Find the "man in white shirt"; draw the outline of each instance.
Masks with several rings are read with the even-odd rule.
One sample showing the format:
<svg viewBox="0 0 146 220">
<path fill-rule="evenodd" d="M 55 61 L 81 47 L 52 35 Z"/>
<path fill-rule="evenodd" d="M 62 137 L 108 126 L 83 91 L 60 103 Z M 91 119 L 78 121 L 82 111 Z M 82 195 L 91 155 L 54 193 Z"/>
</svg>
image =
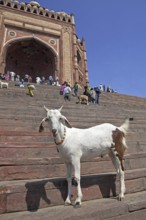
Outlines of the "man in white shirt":
<svg viewBox="0 0 146 220">
<path fill-rule="evenodd" d="M 70 85 L 67 84 L 64 90 L 63 95 L 64 95 L 64 99 L 66 102 L 66 100 L 70 101 L 70 96 L 71 90 Z"/>
<path fill-rule="evenodd" d="M 11 81 L 14 81 L 14 78 L 16 74 L 14 73 L 16 72 L 10 72 Z"/>
</svg>

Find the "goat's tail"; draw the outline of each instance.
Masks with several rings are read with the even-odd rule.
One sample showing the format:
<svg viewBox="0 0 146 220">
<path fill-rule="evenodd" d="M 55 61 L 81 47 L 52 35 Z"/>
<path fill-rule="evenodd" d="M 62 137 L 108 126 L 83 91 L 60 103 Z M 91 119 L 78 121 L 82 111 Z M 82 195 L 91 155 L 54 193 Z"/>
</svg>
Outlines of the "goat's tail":
<svg viewBox="0 0 146 220">
<path fill-rule="evenodd" d="M 119 131 L 120 130 L 126 135 L 129 129 L 130 121 L 133 121 L 135 119 L 133 118 L 126 118 L 124 123 L 119 127 Z"/>
</svg>

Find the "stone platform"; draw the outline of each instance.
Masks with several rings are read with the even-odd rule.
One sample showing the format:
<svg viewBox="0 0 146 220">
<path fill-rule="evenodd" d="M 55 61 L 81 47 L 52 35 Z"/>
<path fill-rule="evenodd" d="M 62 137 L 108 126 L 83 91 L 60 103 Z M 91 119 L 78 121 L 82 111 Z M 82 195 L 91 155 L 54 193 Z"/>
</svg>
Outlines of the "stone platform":
<svg viewBox="0 0 146 220">
<path fill-rule="evenodd" d="M 146 99 L 142 98 L 117 94 L 102 93 L 100 97 L 100 105 L 96 105 L 90 104 L 89 106 L 76 104 L 78 98 L 71 96 L 71 102 L 65 102 L 62 96 L 59 95 L 59 88 L 54 86 L 44 85 L 36 85 L 35 96 L 31 97 L 26 95 L 28 89 L 24 88 L 15 87 L 13 83 L 10 83 L 9 89 L 1 89 L 0 92 L 0 220 L 34 219 L 38 220 L 43 219 L 55 220 L 68 219 L 110 219 L 115 220 L 121 219 L 128 220 L 135 219 L 146 220 L 146 134 Z M 72 206 L 68 207 L 64 207 L 64 202 L 67 192 L 67 184 L 65 179 L 66 171 L 64 164 L 58 154 L 50 132 L 46 125 L 45 132 L 41 133 L 38 132 L 40 122 L 46 113 L 43 108 L 44 104 L 49 108 L 59 108 L 63 105 L 62 113 L 66 116 L 72 125 L 79 128 L 85 128 L 107 122 L 120 126 L 127 116 L 135 118 L 131 123 L 129 132 L 127 138 L 128 150 L 125 155 L 125 181 L 127 190 L 124 202 L 118 202 L 115 197 L 118 193 L 119 189 L 119 181 L 114 168 L 108 156 L 91 160 L 81 161 L 81 183 L 84 197 L 81 209 L 76 209 Z M 76 187 L 73 185 L 72 200 L 73 202 L 76 196 Z"/>
</svg>

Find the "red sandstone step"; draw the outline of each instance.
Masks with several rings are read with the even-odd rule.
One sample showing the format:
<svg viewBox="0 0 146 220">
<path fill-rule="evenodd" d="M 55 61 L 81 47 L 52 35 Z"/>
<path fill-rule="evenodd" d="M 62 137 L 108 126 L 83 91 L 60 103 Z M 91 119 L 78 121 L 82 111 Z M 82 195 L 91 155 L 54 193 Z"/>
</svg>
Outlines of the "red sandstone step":
<svg viewBox="0 0 146 220">
<path fill-rule="evenodd" d="M 0 143 L 0 157 L 3 158 L 12 158 L 10 159 L 19 158 L 40 158 L 57 156 L 58 155 L 56 145 L 53 143 L 55 142 L 47 141 L 45 142 L 33 142 L 30 144 L 29 142 L 21 143 L 20 142 L 10 143 L 4 142 L 6 143 Z M 126 154 L 133 154 L 138 153 L 136 154 L 142 153 L 146 153 L 146 143 L 139 143 L 132 142 L 128 143 L 129 148 Z"/>
<path fill-rule="evenodd" d="M 14 130 L 16 129 L 11 130 L 7 130 L 3 128 L 0 128 L 0 137 L 2 137 L 7 136 L 5 137 L 12 136 L 23 136 L 21 137 L 26 136 L 50 136 L 51 134 L 51 133 L 47 127 L 46 125 L 46 130 L 44 132 L 40 133 L 39 134 L 38 128 L 39 130 L 39 123 L 36 131 L 33 131 L 25 130 L 21 131 L 23 130 Z M 127 138 L 127 140 L 133 140 L 142 141 L 142 139 L 145 139 L 144 132 L 135 132 L 130 130 L 128 133 Z"/>
<path fill-rule="evenodd" d="M 114 103 L 111 104 L 111 99 L 109 103 L 100 102 L 100 105 L 94 105 L 90 103 L 89 106 L 82 105 L 78 104 L 76 104 L 77 99 L 73 99 L 70 103 L 65 103 L 65 101 L 59 97 L 58 96 L 54 96 L 50 102 L 51 103 L 55 99 L 57 100 L 57 104 L 55 104 L 52 106 L 57 108 L 63 104 L 65 106 L 71 109 L 71 107 L 75 108 L 76 105 L 76 108 L 83 109 L 83 110 L 87 109 L 88 111 L 92 109 L 95 109 L 99 110 L 99 114 L 101 115 L 100 109 L 106 109 L 104 110 L 107 111 L 106 107 L 107 108 L 109 108 L 109 112 L 118 112 L 121 114 L 124 112 L 129 111 L 129 115 L 131 110 L 132 112 L 133 110 L 133 108 L 138 111 L 142 112 L 142 109 L 140 108 L 146 108 L 145 106 L 139 106 L 139 104 L 135 105 L 132 105 L 132 103 L 126 104 L 128 103 L 122 104 L 119 99 L 118 103 L 115 103 L 114 108 L 113 105 Z M 18 98 L 14 99 L 13 97 L 10 97 L 9 99 L 3 99 L 3 102 L 4 106 L 11 106 L 16 109 L 18 109 L 17 108 L 13 106 L 13 103 L 10 99 L 10 98 L 13 98 L 13 101 L 19 101 L 23 98 L 24 100 L 23 106 L 25 107 L 26 105 L 35 106 L 37 107 L 40 106 L 40 111 L 42 107 L 43 108 L 44 103 L 47 107 L 51 107 L 51 105 L 45 100 L 48 99 L 50 99 L 50 97 L 46 98 L 46 99 L 42 99 L 42 97 L 40 97 L 40 100 L 35 98 L 33 98 L 33 100 L 24 99 L 26 97 L 21 96 L 20 99 L 20 100 Z M 36 103 L 38 102 L 39 104 L 37 105 Z M 123 111 L 120 110 L 123 109 Z M 103 107 L 104 105 L 104 108 Z M 145 113 L 144 114 L 145 116 Z M 140 114 L 139 115 L 140 117 Z"/>
<path fill-rule="evenodd" d="M 12 158 L 0 158 L 0 181 L 14 180 L 33 179 L 51 178 L 54 177 L 62 177 L 66 176 L 66 168 L 62 160 L 57 154 L 57 152 L 56 151 L 51 159 L 51 157 L 37 158 L 19 158 L 19 157 L 11 159 Z M 116 171 L 111 161 L 108 157 L 103 157 L 105 158 L 96 158 L 92 160 L 90 160 L 82 161 L 81 166 L 81 174 L 84 175 L 95 174 L 100 173 L 112 172 Z M 143 154 L 139 154 L 127 155 L 125 158 L 125 169 L 128 170 L 135 169 L 146 168 L 146 153 L 141 153 Z M 48 156 L 49 154 L 49 149 L 48 151 Z"/>
<path fill-rule="evenodd" d="M 16 140 L 20 142 L 12 142 L 10 139 L 8 143 L 8 140 L 1 142 L 0 143 L 0 157 L 11 158 L 27 158 L 29 157 L 34 158 L 47 156 L 51 157 L 55 154 L 56 156 L 56 146 L 52 137 L 44 137 L 44 139 L 41 139 L 38 142 L 36 138 L 33 142 L 31 139 L 26 139 L 24 143 L 24 137 L 23 139 L 19 138 L 20 139 Z M 137 141 L 137 142 L 128 140 L 130 141 L 127 141 L 128 149 L 126 152 L 126 154 L 131 153 L 142 153 L 146 152 L 146 141 Z M 42 142 L 41 140 L 42 140 L 44 141 Z"/>
<path fill-rule="evenodd" d="M 38 103 L 35 101 L 39 101 L 40 104 L 43 101 L 49 100 L 53 101 L 55 99 L 53 98 L 58 99 L 58 103 L 64 102 L 67 105 L 71 105 L 76 103 L 77 99 L 76 97 L 72 97 L 71 102 L 66 102 L 63 100 L 63 96 L 60 96 L 55 90 L 55 93 L 52 89 L 51 93 L 51 97 L 48 93 L 47 88 L 45 92 L 45 90 L 42 91 L 44 92 L 38 91 L 37 92 L 33 98 L 26 96 L 26 91 L 24 90 L 20 92 L 20 90 L 18 90 L 8 91 L 8 92 L 4 94 L 0 94 L 0 100 L 3 99 L 4 103 L 8 104 L 7 103 L 7 101 L 10 100 L 10 104 L 12 103 L 12 99 L 14 100 L 21 101 L 22 97 L 25 103 L 26 102 L 32 103 L 36 105 Z M 141 107 L 145 108 L 146 107 L 146 103 L 144 102 L 139 102 L 139 100 L 138 99 L 133 102 L 134 101 L 128 100 L 123 100 L 118 97 L 118 101 L 116 95 L 112 100 L 110 96 L 109 97 L 109 99 L 106 99 L 107 95 L 108 97 L 107 93 L 106 96 L 101 96 L 100 99 L 100 104 L 106 106 L 104 107 L 109 106 L 114 109 L 118 108 L 118 106 L 120 110 L 120 106 L 123 107 L 125 107 L 127 109 L 133 106 L 138 109 L 141 110 Z M 93 106 L 91 103 L 90 106 Z M 80 105 L 78 104 L 78 106 L 82 106 Z M 50 103 L 47 104 L 50 105 Z M 91 107 L 86 107 L 89 108 Z M 17 94 L 18 93 L 20 94 Z"/>
<path fill-rule="evenodd" d="M 67 187 L 66 180 L 57 178 L 55 179 L 30 180 L 16 181 L 8 181 L 4 182 L 4 181 L 0 182 L 0 211 L 1 213 L 21 211 L 23 210 L 36 211 L 40 208 L 43 208 L 51 206 L 64 204 L 64 200 L 66 196 L 67 191 Z M 84 197 L 83 196 L 83 201 L 85 201 L 107 197 L 115 195 L 119 190 L 119 183 L 118 179 L 116 180 L 116 173 L 109 173 L 107 174 L 103 174 L 86 176 L 82 176 L 81 184 Z M 126 174 L 125 179 L 127 191 L 128 194 L 142 191 L 146 189 L 146 169 L 139 169 L 137 170 L 127 171 Z M 76 194 L 76 187 L 73 187 L 72 195 L 74 201 Z"/>
<path fill-rule="evenodd" d="M 25 97 L 20 97 L 23 98 L 23 102 L 19 108 L 17 107 L 19 106 L 14 105 L 14 102 L 19 101 L 17 96 L 15 100 L 12 96 L 8 99 L 7 99 L 3 97 L 2 100 L 0 98 L 0 102 L 4 103 L 0 107 L 2 116 L 3 115 L 5 114 L 4 110 L 10 114 L 12 114 L 17 113 L 18 117 L 20 113 L 20 115 L 27 110 L 28 110 L 29 110 L 30 115 L 37 112 L 42 113 L 44 112 L 43 108 L 44 104 L 49 108 L 58 108 L 63 105 L 64 107 L 62 111 L 64 113 L 68 113 L 67 108 L 72 114 L 70 115 L 75 115 L 75 111 L 77 108 L 80 114 L 80 110 L 81 111 L 85 114 L 96 115 L 96 111 L 97 111 L 99 116 L 107 117 L 109 113 L 109 117 L 114 118 L 115 113 L 119 113 L 115 116 L 122 119 L 122 117 L 126 114 L 124 113 L 128 113 L 128 115 L 137 115 L 141 118 L 144 118 L 146 113 L 145 113 L 143 108 L 138 106 L 134 106 L 130 105 L 126 107 L 127 106 L 121 106 L 121 104 L 119 100 L 119 104 L 115 106 L 107 104 L 93 105 L 94 104 L 84 105 L 76 104 L 76 99 L 72 100 L 72 102 L 66 102 L 58 97 L 55 98 L 58 102 L 54 103 L 54 98 L 48 96 L 49 100 L 49 103 L 47 98 L 46 97 L 43 101 L 42 97 L 37 100 L 35 99 L 25 99 Z M 28 111 L 26 115 L 23 116 L 29 116 Z M 103 109 L 105 113 L 103 116 L 103 111 Z M 12 111 L 16 109 L 16 112 Z M 94 108 L 94 111 L 90 111 L 93 110 Z M 131 110 L 131 114 L 130 113 Z"/>
<path fill-rule="evenodd" d="M 29 157 L 34 158 L 47 156 L 51 157 L 55 154 L 56 156 L 56 145 L 54 144 L 53 137 L 52 137 L 50 132 L 49 131 L 41 133 L 37 132 L 39 131 L 34 132 L 24 131 L 6 131 L 2 130 L 1 132 L 0 130 L 0 157 L 11 158 L 16 158 Z M 145 135 L 142 139 L 142 134 L 139 135 L 139 139 L 137 136 L 137 139 L 133 138 L 134 134 L 128 134 L 127 139 L 128 151 L 125 153 L 139 153 L 146 152 L 146 141 L 142 140 L 145 139 Z"/>
<path fill-rule="evenodd" d="M 87 122 L 93 122 L 96 124 L 106 123 L 110 123 L 120 125 L 124 122 L 125 118 L 127 115 L 124 114 L 115 118 L 115 113 L 117 113 L 118 112 L 112 113 L 112 116 L 109 115 L 109 112 L 107 116 L 105 115 L 103 116 L 103 109 L 99 110 L 101 111 L 100 113 L 98 108 L 98 110 L 93 106 L 95 108 L 91 109 L 95 111 L 93 113 L 89 111 L 87 110 L 89 109 L 80 109 L 76 107 L 75 109 L 71 109 L 64 107 L 64 109 L 62 112 L 70 121 L 74 122 L 79 121 L 84 123 Z M 6 119 L 14 120 L 23 122 L 24 120 L 32 122 L 35 119 L 37 123 L 41 121 L 39 120 L 47 115 L 43 109 L 43 106 L 39 107 L 39 108 L 36 112 L 36 107 L 34 106 L 31 111 L 31 109 L 22 108 L 19 108 L 19 114 L 18 111 L 15 107 L 12 112 L 12 109 L 9 105 L 10 111 L 7 110 L 8 106 L 3 109 L 3 113 L 1 109 L 0 112 L 0 120 L 6 121 Z M 131 122 L 131 126 L 135 126 L 135 124 L 139 125 L 139 121 L 142 125 L 145 125 L 145 121 L 144 117 L 141 121 L 136 118 Z M 29 109 L 29 113 L 28 115 L 28 111 Z M 52 107 L 55 108 L 55 106 Z M 34 110 L 35 107 L 35 112 Z M 77 113 L 78 110 L 78 115 Z"/>
<path fill-rule="evenodd" d="M 108 93 L 104 92 L 100 94 L 105 97 L 107 99 L 112 99 L 112 97 L 115 101 L 115 97 L 117 97 L 124 100 L 129 99 L 127 100 L 135 101 L 133 100 L 144 102 L 145 100 L 145 98 L 133 96 L 123 94 L 115 93 Z M 36 87 L 37 89 L 42 91 L 43 93 L 45 89 L 46 90 L 48 91 L 48 90 L 52 92 L 53 90 L 53 92 L 57 91 L 57 93 L 60 89 L 60 87 L 53 86 L 47 85 L 49 84 L 39 85 L 35 83 L 33 83 Z M 22 91 L 20 90 L 24 90 L 27 88 L 20 88 L 15 86 L 15 83 L 14 83 L 10 81 L 9 83 L 10 87 L 9 86 L 8 90 L 3 91 L 5 90 L 1 91 L 4 92 L 11 90 L 13 91 L 14 90 L 18 91 L 16 90 Z M 80 91 L 82 91 L 81 89 Z"/>
<path fill-rule="evenodd" d="M 119 118 L 115 118 L 115 114 L 113 112 L 113 116 L 111 118 L 105 117 L 105 118 L 102 116 L 103 114 L 103 108 L 102 111 L 102 115 L 101 115 L 99 115 L 99 109 L 97 113 L 96 113 L 94 108 L 94 114 L 93 116 L 90 112 L 88 113 L 87 114 L 87 109 L 84 110 L 86 110 L 84 114 L 82 109 L 77 109 L 73 112 L 75 113 L 69 111 L 68 107 L 67 110 L 70 112 L 66 113 L 63 112 L 63 114 L 65 114 L 72 123 L 75 123 L 77 121 L 81 121 L 83 124 L 89 122 L 89 123 L 100 124 L 104 122 L 107 122 L 112 123 L 116 125 L 120 125 L 124 120 L 124 118 L 128 115 L 124 115 Z M 35 119 L 35 123 L 40 123 L 40 121 L 45 115 L 45 113 L 40 113 L 41 109 L 43 110 L 43 108 L 40 108 L 39 112 L 37 111 L 34 115 L 34 110 L 32 110 L 28 115 L 28 109 L 23 110 L 19 110 L 21 114 L 15 113 L 10 113 L 5 110 L 7 109 L 5 109 L 3 114 L 0 115 L 0 120 L 1 120 L 3 125 L 7 124 L 10 121 L 7 121 L 8 119 L 13 122 L 14 121 L 17 123 L 28 121 L 30 124 L 30 122 L 32 123 Z M 136 118 L 131 124 L 131 129 L 135 128 L 135 126 L 140 128 L 141 126 L 144 127 L 145 125 L 145 119 L 139 120 Z M 76 114 L 76 110 L 78 110 L 78 114 Z"/>
<path fill-rule="evenodd" d="M 56 155 L 56 156 L 58 155 L 56 147 L 54 144 L 54 142 L 50 142 L 46 141 L 48 142 L 34 142 L 30 144 L 31 143 L 19 143 L 21 142 L 15 143 L 0 143 L 0 157 L 3 158 L 9 158 L 13 159 L 18 158 L 41 158 L 48 157 L 46 156 L 52 157 Z"/>
<path fill-rule="evenodd" d="M 117 99 L 116 95 L 112 101 L 111 98 L 113 96 L 109 96 L 109 103 L 108 104 L 108 99 L 104 100 L 105 103 L 112 106 L 113 105 L 113 103 L 115 107 L 117 103 L 119 106 L 119 102 L 121 106 L 123 105 L 128 106 L 129 106 L 129 107 L 133 105 L 139 107 L 145 106 L 145 103 L 143 102 L 139 102 L 138 104 L 138 99 L 136 99 L 132 104 L 132 100 L 131 102 L 129 98 L 127 103 L 127 100 L 126 102 L 124 98 L 123 102 L 122 99 L 119 99 L 120 96 L 118 96 L 118 101 L 116 101 Z M 20 95 L 17 94 L 18 92 L 16 91 L 16 95 L 14 96 L 13 94 L 13 98 L 17 98 L 17 101 Z M 37 95 L 41 94 L 40 93 L 40 91 L 39 91 Z M 106 94 L 105 98 L 106 97 L 109 95 Z M 37 98 L 35 97 L 34 97 L 33 100 Z M 48 96 L 50 99 L 50 94 Z M 21 95 L 24 97 L 24 94 Z M 26 98 L 29 100 L 27 96 Z M 10 94 L 12 92 L 11 90 Z M 59 92 L 55 93 L 58 94 L 58 93 Z M 103 102 L 102 99 L 101 102 Z M 25 92 L 24 90 L 23 93 Z M 20 93 L 20 90 L 19 91 Z M 42 96 L 41 97 L 42 99 Z M 112 105 L 111 104 L 112 102 Z"/>
<path fill-rule="evenodd" d="M 19 137 L 28 136 L 47 136 L 51 135 L 51 131 L 50 133 L 47 123 L 45 125 L 45 132 L 41 133 L 39 133 L 39 126 L 42 119 L 43 118 L 39 118 L 38 122 L 33 123 L 33 120 L 26 121 L 28 120 L 25 119 L 24 121 L 15 119 L 0 119 L 0 120 L 3 125 L 0 129 L 0 135 L 1 139 L 5 137 L 9 138 L 10 135 L 10 137 L 21 136 Z M 146 126 L 145 123 L 142 127 L 142 124 L 140 129 L 136 124 L 135 128 L 131 128 L 131 126 L 127 136 L 127 140 L 136 140 L 138 141 L 145 140 L 146 137 L 145 137 L 144 133 L 146 128 L 144 127 Z M 72 125 L 72 126 L 80 128 L 87 128 L 91 126 L 94 126 L 99 123 L 94 122 L 90 122 L 84 121 L 81 122 L 76 120 L 77 121 L 70 121 Z M 5 128 L 7 127 L 8 129 Z M 121 124 L 120 122 L 119 124 Z"/>
<path fill-rule="evenodd" d="M 146 212 L 146 193 L 144 190 L 143 192 L 139 192 L 131 194 L 127 194 L 124 200 L 124 202 L 120 202 L 115 199 L 110 198 L 106 199 L 101 199 L 83 202 L 81 207 L 80 209 L 76 209 L 72 206 L 58 206 L 39 209 L 35 212 L 26 211 L 20 212 L 1 214 L 0 217 L 1 220 L 16 220 L 20 219 L 31 220 L 37 219 L 35 220 L 55 220 L 90 220 L 112 220 L 132 220 L 130 219 L 137 220 L 145 220 Z"/>
<path fill-rule="evenodd" d="M 10 143 L 8 144 L 15 143 L 26 143 L 30 144 L 34 142 L 48 142 L 48 145 L 51 140 L 51 142 L 53 141 L 53 137 L 50 135 L 39 135 L 40 134 L 38 131 L 38 135 L 31 135 L 32 134 L 25 136 L 26 135 L 22 136 L 24 135 L 20 136 L 18 135 L 14 136 L 10 135 L 12 136 L 0 136 L 0 143 Z"/>
<path fill-rule="evenodd" d="M 103 123 L 111 123 L 116 125 L 119 126 L 123 123 L 124 120 L 127 115 L 123 115 L 122 118 L 115 118 L 115 116 L 114 114 L 112 118 L 102 117 L 97 111 L 98 115 L 92 115 L 91 113 L 87 113 L 86 111 L 85 116 L 82 111 L 81 109 L 79 113 L 79 109 L 76 109 L 76 110 L 74 114 L 72 115 L 71 111 L 67 114 L 62 113 L 70 120 L 70 121 L 74 126 L 81 127 L 87 127 L 97 125 Z M 21 115 L 15 114 L 12 115 L 12 114 L 6 112 L 6 109 L 4 115 L 0 115 L 0 120 L 3 127 L 7 125 L 10 125 L 12 128 L 12 123 L 20 127 L 22 126 L 23 127 L 27 125 L 28 124 L 30 128 L 30 125 L 35 125 L 38 127 L 42 119 L 42 118 L 46 116 L 46 113 L 40 113 L 34 114 L 34 112 L 29 112 L 29 115 L 28 112 L 27 114 L 28 110 L 27 108 L 24 112 L 21 112 Z M 144 129 L 145 127 L 145 119 L 139 120 L 136 118 L 134 118 L 134 120 L 130 125 L 130 129 L 131 131 L 137 129 Z M 76 112 L 78 110 L 78 115 Z"/>
<path fill-rule="evenodd" d="M 26 117 L 21 116 L 17 117 L 18 116 L 10 117 L 12 116 L 6 117 L 4 117 L 0 118 L 1 126 L 0 130 L 4 130 L 5 127 L 7 127 L 7 130 L 10 131 L 15 131 L 15 130 L 19 131 L 18 128 L 19 128 L 21 132 L 23 129 L 24 133 L 29 127 L 31 131 L 35 130 L 37 131 L 41 122 L 42 118 L 46 116 L 45 114 L 41 116 L 41 114 L 39 114 L 39 117 L 32 116 Z M 79 117 L 73 117 L 65 115 L 68 119 L 72 125 L 72 126 L 82 128 L 87 128 L 91 126 L 93 126 L 104 123 L 111 123 L 117 126 L 120 126 L 123 122 L 125 120 L 119 120 L 119 123 L 117 118 L 115 121 L 112 119 L 102 119 L 102 121 L 98 121 L 100 120 L 95 118 L 97 117 L 93 117 L 93 119 L 86 115 L 87 116 L 83 118 Z M 146 125 L 145 121 L 141 122 L 136 121 L 134 125 L 134 123 L 130 125 L 130 128 L 129 133 L 135 132 L 136 133 L 143 132 L 141 131 L 145 132 L 146 126 Z M 46 129 L 48 127 L 47 124 L 45 125 Z M 90 119 L 87 120 L 86 117 L 90 118 Z"/>
<path fill-rule="evenodd" d="M 0 99 L 2 98 L 5 100 L 3 101 L 11 100 L 11 98 L 19 100 L 23 97 L 24 101 L 30 101 L 34 102 L 34 100 L 39 100 L 40 96 L 41 98 L 41 100 L 49 99 L 53 100 L 53 98 L 59 98 L 59 100 L 63 100 L 63 96 L 60 96 L 58 91 L 53 91 L 53 88 L 49 93 L 47 89 L 45 91 L 43 88 L 43 92 L 40 90 L 36 90 L 35 96 L 33 98 L 26 96 L 26 94 L 27 90 L 22 90 L 16 89 L 18 90 L 14 90 L 8 91 L 10 90 L 5 91 L 5 94 L 3 93 L 0 94 Z M 114 107 L 120 106 L 118 105 L 121 104 L 121 106 L 135 106 L 138 108 L 139 106 L 139 108 L 143 106 L 144 107 L 146 106 L 146 102 L 144 98 L 143 100 L 145 101 L 140 101 L 140 98 L 135 100 L 126 99 L 126 96 L 123 97 L 125 98 L 121 98 L 121 96 L 116 96 L 115 94 L 114 98 L 113 98 L 107 94 L 103 95 L 101 95 L 100 99 L 100 103 L 102 103 L 104 104 L 112 107 L 114 104 Z M 77 98 L 73 96 L 70 103 L 77 100 Z"/>
<path fill-rule="evenodd" d="M 74 104 L 76 101 L 73 97 L 70 103 L 64 102 L 63 98 L 58 95 L 59 88 L 44 86 L 37 87 L 36 95 L 33 99 L 25 95 L 26 91 L 27 90 L 14 87 L 7 90 L 1 90 L 0 97 L 0 123 L 4 130 L 20 131 L 24 132 L 24 130 L 31 131 L 38 131 L 38 128 L 40 121 L 45 115 L 43 108 L 44 103 L 48 108 L 58 108 L 63 104 L 64 106 L 63 113 L 72 123 L 75 127 L 83 126 L 82 128 L 91 126 L 97 123 L 110 122 L 116 125 L 120 125 L 125 117 L 131 115 L 135 119 L 130 129 L 133 134 L 128 134 L 128 142 L 129 148 L 128 152 L 140 152 L 145 151 L 145 133 L 146 127 L 145 123 L 146 117 L 146 99 L 139 98 L 121 95 L 119 94 L 102 94 L 100 98 L 100 105 L 96 106 L 92 105 L 86 106 Z M 47 173 L 54 178 L 58 171 L 64 176 L 65 172 L 65 168 L 58 158 L 54 158 L 50 161 L 44 158 L 44 154 L 48 155 L 48 149 L 49 149 L 49 156 L 57 155 L 49 138 L 45 136 L 29 135 L 21 136 L 12 134 L 14 135 L 5 136 L 0 144 L 4 144 L 4 149 L 0 147 L 0 156 L 4 157 L 5 159 L 1 161 L 1 176 L 19 179 L 20 176 L 24 178 L 44 178 Z M 41 184 L 45 183 L 40 179 L 33 183 L 33 188 L 31 188 L 32 184 L 27 185 L 28 187 L 28 191 L 24 186 L 24 182 L 22 181 L 20 186 L 16 181 L 12 191 L 4 194 L 2 193 L 0 197 L 1 211 L 6 210 L 13 210 L 13 206 L 15 202 L 19 209 L 26 207 L 25 198 L 27 203 L 27 207 L 31 209 L 31 203 L 34 208 L 40 203 L 42 207 L 46 207 L 48 205 L 42 203 L 41 198 L 45 199 L 45 191 Z M 91 176 L 89 184 L 88 182 L 89 178 L 84 177 L 85 183 L 84 191 L 90 193 L 85 198 L 91 199 L 95 198 L 96 192 L 100 198 L 101 196 L 101 192 L 105 195 L 109 195 L 109 187 L 107 188 L 107 183 L 110 179 L 110 184 L 113 179 L 99 178 L 96 183 L 97 178 Z M 129 178 L 131 178 L 126 180 L 127 188 L 133 192 L 145 189 L 145 174 L 141 175 L 145 170 L 140 168 L 136 175 L 128 172 L 133 172 L 131 171 L 127 171 Z M 109 161 L 106 159 L 102 161 L 101 160 L 83 163 L 83 174 L 87 172 L 94 173 L 101 172 L 101 167 L 107 171 L 113 168 Z M 66 193 L 66 188 L 64 189 L 63 181 L 57 180 L 56 179 L 54 188 L 47 188 L 47 194 L 50 198 L 51 204 L 58 204 L 59 200 L 63 203 L 63 198 L 61 201 L 60 199 L 60 195 Z M 145 156 L 140 158 L 138 153 L 133 159 L 131 154 L 125 161 L 126 168 L 131 169 L 145 167 Z M 12 158 L 16 155 L 17 159 L 7 159 L 8 154 L 10 158 L 12 152 Z M 50 148 L 46 148 L 45 142 L 52 145 Z M 14 103 L 21 103 L 21 105 L 15 107 Z M 36 148 L 34 146 L 36 139 L 38 142 Z M 22 192 L 16 191 L 22 187 Z M 37 147 L 40 143 L 42 150 Z M 132 147 L 132 141 L 136 144 Z M 54 98 L 56 102 L 51 102 Z M 6 149 L 11 152 L 6 153 Z M 3 187 L 3 182 L 1 182 L 1 187 Z M 10 144 L 14 147 L 9 148 Z M 25 146 L 28 144 L 30 148 Z M 15 183 L 11 180 L 11 184 Z M 62 192 L 58 190 L 62 188 Z M 18 159 L 20 155 L 22 158 Z M 50 170 L 53 174 L 49 173 Z M 98 184 L 98 190 L 96 188 Z"/>
<path fill-rule="evenodd" d="M 29 122 L 29 124 L 27 121 L 23 122 L 18 121 L 16 123 L 15 120 L 11 120 L 12 121 L 8 123 L 4 123 L 3 125 L 3 128 L 1 129 L 6 130 L 23 131 L 27 130 L 31 132 L 34 131 L 38 131 L 39 127 L 39 124 L 41 123 L 34 124 Z M 78 122 L 71 122 L 71 123 L 73 127 L 82 128 L 82 129 L 87 128 L 93 126 L 95 126 L 95 123 L 81 123 L 80 121 L 80 126 Z M 137 129 L 135 126 L 135 128 L 131 130 L 134 134 L 135 133 L 139 140 L 140 138 L 138 136 L 138 135 L 143 133 L 144 134 L 146 129 L 146 128 L 141 126 L 141 128 L 138 127 Z M 49 131 L 46 123 L 45 130 L 48 131 Z M 143 138 L 145 138 L 145 135 L 143 135 L 142 139 Z M 42 119 L 41 117 L 40 122 Z M 136 139 L 136 137 L 133 138 Z"/>
<path fill-rule="evenodd" d="M 15 93 L 20 91 L 11 91 L 14 93 L 10 94 L 4 94 L 0 96 L 0 101 L 3 101 L 4 105 L 0 107 L 4 109 L 5 105 L 10 106 L 14 106 L 12 107 L 17 108 L 17 106 L 13 105 L 13 101 L 21 101 L 22 106 L 20 106 L 21 109 L 24 104 L 25 109 L 26 108 L 25 104 L 31 104 L 33 105 L 28 105 L 30 109 L 34 104 L 36 107 L 41 106 L 43 107 L 42 103 L 44 102 L 48 105 L 46 106 L 51 106 L 51 101 L 53 104 L 53 106 L 60 106 L 58 105 L 63 104 L 68 107 L 71 108 L 73 104 L 75 109 L 75 107 L 82 109 L 90 109 L 95 108 L 95 106 L 99 109 L 103 108 L 104 107 L 106 111 L 108 110 L 107 107 L 110 107 L 109 112 L 111 112 L 111 109 L 118 111 L 117 110 L 121 111 L 120 107 L 125 107 L 124 111 L 127 110 L 132 109 L 132 107 L 135 107 L 135 111 L 137 110 L 142 111 L 145 107 L 146 109 L 146 102 L 145 104 L 137 102 L 133 103 L 129 100 L 123 101 L 119 99 L 117 102 L 114 100 L 108 99 L 110 100 L 105 100 L 105 98 L 102 99 L 101 97 L 100 101 L 100 105 L 95 105 L 91 103 L 90 102 L 89 106 L 79 104 L 75 103 L 79 100 L 75 97 L 71 97 L 71 102 L 65 102 L 63 98 L 63 96 L 61 96 L 52 92 L 51 93 L 51 97 L 50 94 L 43 93 L 39 93 L 37 94 L 32 98 L 25 95 L 24 91 L 18 95 Z M 57 103 L 52 102 L 54 99 L 58 101 Z M 23 99 L 23 103 L 22 102 L 22 97 Z"/>
<path fill-rule="evenodd" d="M 47 156 L 52 157 L 56 155 L 58 155 L 56 148 L 56 147 L 54 144 L 54 142 L 48 141 L 46 142 L 32 142 L 31 144 L 26 142 L 20 143 L 21 142 L 10 143 L 4 142 L 6 143 L 0 143 L 0 157 L 3 158 L 9 158 L 13 159 L 18 158 L 43 158 Z"/>
</svg>

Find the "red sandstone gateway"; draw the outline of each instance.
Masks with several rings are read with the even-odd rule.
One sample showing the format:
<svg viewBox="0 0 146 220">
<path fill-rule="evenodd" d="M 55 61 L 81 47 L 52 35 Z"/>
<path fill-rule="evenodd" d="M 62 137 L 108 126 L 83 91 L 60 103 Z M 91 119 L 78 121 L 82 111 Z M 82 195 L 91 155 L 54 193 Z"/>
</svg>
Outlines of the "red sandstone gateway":
<svg viewBox="0 0 146 220">
<path fill-rule="evenodd" d="M 26 73 L 32 77 L 34 83 L 37 76 L 42 77 L 42 76 L 48 79 L 49 75 L 52 75 L 54 79 L 58 77 L 61 85 L 65 81 L 69 82 L 72 87 L 76 81 L 83 87 L 88 79 L 87 61 L 86 56 L 85 41 L 78 39 L 75 27 L 75 23 L 73 14 L 68 14 L 64 12 L 57 12 L 51 11 L 41 6 L 37 1 L 31 1 L 27 3 L 9 0 L 0 0 L 0 9 L 1 13 L 0 26 L 1 27 L 0 36 L 1 51 L 0 56 L 0 73 L 7 73 L 7 71 L 12 71 L 19 75 L 24 79 Z"/>
</svg>

